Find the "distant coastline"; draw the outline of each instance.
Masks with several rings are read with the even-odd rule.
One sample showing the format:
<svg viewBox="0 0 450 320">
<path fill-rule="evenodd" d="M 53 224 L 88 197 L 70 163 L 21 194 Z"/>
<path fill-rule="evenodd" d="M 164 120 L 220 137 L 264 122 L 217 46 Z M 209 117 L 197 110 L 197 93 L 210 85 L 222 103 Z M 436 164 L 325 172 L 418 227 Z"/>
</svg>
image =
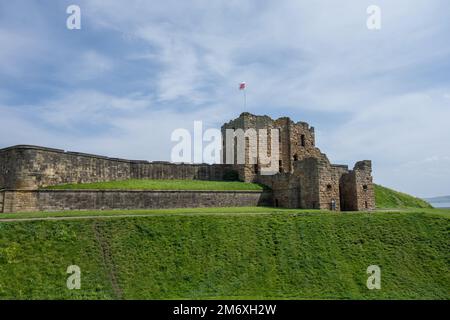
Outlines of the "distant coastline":
<svg viewBox="0 0 450 320">
<path fill-rule="evenodd" d="M 446 196 L 441 196 L 428 198 L 424 198 L 424 200 L 430 203 L 433 207 L 438 208 L 450 208 L 450 195 Z"/>
<path fill-rule="evenodd" d="M 424 200 L 431 203 L 450 203 L 450 195 L 446 195 L 448 196 L 442 196 L 426 198 L 422 199 Z"/>
<path fill-rule="evenodd" d="M 445 209 L 450 209 L 450 202 L 448 203 L 437 203 L 429 202 L 434 208 Z"/>
</svg>

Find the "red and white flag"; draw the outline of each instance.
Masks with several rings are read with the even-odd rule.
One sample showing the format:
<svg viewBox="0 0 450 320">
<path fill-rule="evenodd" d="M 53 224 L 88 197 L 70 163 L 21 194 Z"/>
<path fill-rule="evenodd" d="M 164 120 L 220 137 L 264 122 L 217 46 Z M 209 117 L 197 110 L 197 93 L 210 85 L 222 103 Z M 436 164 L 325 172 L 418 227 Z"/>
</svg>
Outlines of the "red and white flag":
<svg viewBox="0 0 450 320">
<path fill-rule="evenodd" d="M 239 85 L 239 90 L 245 90 L 246 86 L 246 83 L 245 82 L 241 82 Z"/>
</svg>

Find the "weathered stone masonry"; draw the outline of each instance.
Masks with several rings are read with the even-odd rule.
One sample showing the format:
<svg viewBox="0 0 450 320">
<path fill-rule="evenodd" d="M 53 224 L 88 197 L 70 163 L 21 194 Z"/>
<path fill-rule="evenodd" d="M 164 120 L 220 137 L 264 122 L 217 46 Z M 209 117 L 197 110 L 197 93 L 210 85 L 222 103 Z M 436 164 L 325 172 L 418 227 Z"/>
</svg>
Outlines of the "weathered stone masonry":
<svg viewBox="0 0 450 320">
<path fill-rule="evenodd" d="M 255 164 L 249 164 L 250 151 L 250 142 L 246 141 L 245 149 L 246 155 L 246 165 L 232 165 L 238 173 L 241 180 L 249 182 L 259 182 L 272 188 L 274 196 L 274 204 L 281 207 L 296 208 L 306 208 L 348 210 L 370 210 L 375 208 L 375 203 L 373 185 L 371 173 L 371 160 L 359 161 L 351 171 L 346 165 L 339 165 L 331 164 L 326 155 L 321 152 L 315 145 L 315 135 L 314 128 L 303 122 L 294 123 L 291 119 L 284 117 L 274 120 L 267 116 L 258 116 L 248 113 L 242 113 L 240 117 L 227 123 L 222 126 L 222 135 L 225 136 L 226 129 L 241 129 L 245 130 L 253 128 L 257 130 L 262 129 L 279 129 L 279 174 L 266 176 L 260 174 L 262 166 L 258 158 Z M 224 141 L 223 161 L 227 162 Z M 267 150 L 269 155 L 272 151 L 269 142 Z M 237 154 L 237 144 L 233 149 Z"/>
<path fill-rule="evenodd" d="M 201 164 L 175 164 L 161 161 L 151 162 L 139 160 L 129 160 L 106 157 L 76 152 L 66 152 L 62 150 L 34 146 L 20 145 L 0 150 L 0 189 L 35 189 L 48 186 L 70 183 L 85 183 L 118 180 L 135 179 L 189 179 L 212 180 L 221 180 L 226 172 L 230 170 L 230 166 Z"/>
<path fill-rule="evenodd" d="M 176 191 L 128 190 L 14 190 L 3 192 L 4 200 L 3 213 L 20 212 L 47 211 L 76 210 L 148 209 L 186 208 L 240 206 L 272 206 L 272 194 L 268 191 L 186 191 L 182 190 Z"/>
<path fill-rule="evenodd" d="M 243 112 L 240 117 L 223 125 L 222 130 L 224 137 L 226 129 L 269 129 L 278 129 L 280 133 L 279 141 L 280 147 L 280 172 L 271 176 L 261 175 L 262 164 L 256 158 L 256 164 L 250 164 L 250 142 L 245 143 L 245 164 L 177 164 L 166 162 L 153 162 L 112 158 L 63 150 L 23 145 L 0 149 L 0 191 L 0 212 L 48 210 L 83 209 L 164 208 L 173 207 L 272 205 L 282 207 L 346 210 L 353 211 L 375 209 L 375 202 L 371 171 L 371 161 L 366 160 L 358 162 L 351 171 L 346 165 L 331 164 L 327 157 L 315 145 L 314 128 L 303 122 L 294 123 L 291 119 L 285 117 L 274 120 L 267 116 L 258 116 Z M 70 190 L 63 191 L 37 190 L 43 187 L 68 183 L 83 183 L 131 179 L 181 179 L 222 180 L 231 172 L 236 172 L 242 181 L 261 183 L 271 188 L 272 192 L 209 192 L 191 191 L 185 192 L 130 191 Z M 225 150 L 226 139 L 224 138 L 223 163 L 227 160 Z M 272 153 L 269 136 L 268 154 Z"/>
</svg>

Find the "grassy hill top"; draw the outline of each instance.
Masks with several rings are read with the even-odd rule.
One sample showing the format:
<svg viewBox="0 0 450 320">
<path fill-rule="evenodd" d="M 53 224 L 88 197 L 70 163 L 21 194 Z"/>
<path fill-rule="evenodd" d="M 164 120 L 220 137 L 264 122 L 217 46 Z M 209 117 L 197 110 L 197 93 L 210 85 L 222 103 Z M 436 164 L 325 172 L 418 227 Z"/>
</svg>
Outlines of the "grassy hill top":
<svg viewBox="0 0 450 320">
<path fill-rule="evenodd" d="M 420 212 L 394 213 L 363 213 L 297 212 L 281 210 L 277 213 L 236 215 L 176 215 L 75 220 L 0 222 L 0 299 L 32 299 L 41 298 L 60 299 L 75 298 L 102 299 L 121 298 L 125 299 L 220 298 L 256 298 L 381 299 L 386 298 L 449 299 L 450 276 L 448 272 L 449 218 Z M 368 290 L 366 268 L 374 264 L 380 266 L 382 271 L 382 290 Z M 80 266 L 82 274 L 81 290 L 66 289 L 67 267 L 74 264 Z"/>
<path fill-rule="evenodd" d="M 91 183 L 75 184 L 67 184 L 47 187 L 44 189 L 49 189 L 53 190 L 58 189 L 64 190 L 83 189 L 99 189 L 103 190 L 110 189 L 120 189 L 143 190 L 245 190 L 256 191 L 263 190 L 263 186 L 253 183 L 248 183 L 237 181 L 216 181 L 194 180 L 159 179 L 128 179 L 130 180 L 112 181 Z"/>
<path fill-rule="evenodd" d="M 391 209 L 396 208 L 432 208 L 432 206 L 427 202 L 419 198 L 414 197 L 410 195 L 387 188 L 380 185 L 375 184 L 374 186 L 376 207 L 379 208 L 387 208 Z"/>
</svg>

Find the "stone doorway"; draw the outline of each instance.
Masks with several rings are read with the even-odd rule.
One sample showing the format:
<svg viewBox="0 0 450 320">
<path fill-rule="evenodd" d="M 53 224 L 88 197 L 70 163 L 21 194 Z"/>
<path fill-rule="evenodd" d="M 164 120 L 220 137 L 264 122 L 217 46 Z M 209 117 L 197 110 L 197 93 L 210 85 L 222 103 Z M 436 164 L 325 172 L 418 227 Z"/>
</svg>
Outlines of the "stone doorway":
<svg viewBox="0 0 450 320">
<path fill-rule="evenodd" d="M 346 211 L 348 210 L 345 201 L 343 194 L 343 192 L 341 184 L 339 184 L 339 193 L 340 207 L 340 211 Z"/>
</svg>

